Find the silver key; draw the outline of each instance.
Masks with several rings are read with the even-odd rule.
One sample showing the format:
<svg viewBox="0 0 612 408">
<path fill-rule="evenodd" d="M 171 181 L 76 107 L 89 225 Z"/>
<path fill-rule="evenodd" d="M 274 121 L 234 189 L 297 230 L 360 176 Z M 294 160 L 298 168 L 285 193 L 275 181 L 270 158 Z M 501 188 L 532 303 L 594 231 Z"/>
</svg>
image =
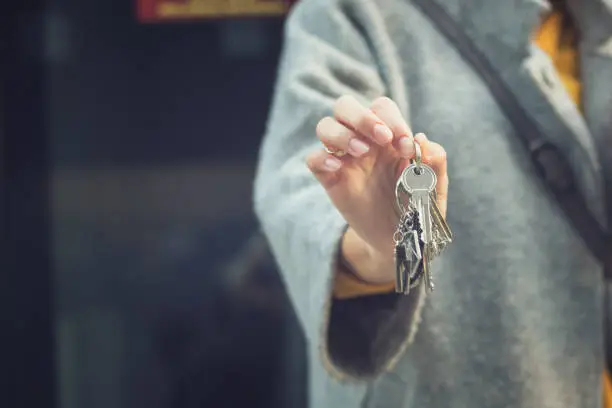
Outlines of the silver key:
<svg viewBox="0 0 612 408">
<path fill-rule="evenodd" d="M 436 187 L 437 178 L 434 171 L 427 165 L 421 164 L 420 166 L 412 165 L 406 168 L 402 174 L 402 183 L 416 211 L 419 213 L 419 217 L 423 231 L 422 239 L 426 246 L 432 242 L 432 223 L 431 206 L 432 202 L 430 196 Z"/>
<path fill-rule="evenodd" d="M 422 258 L 425 280 L 430 290 L 433 290 L 433 284 L 428 264 L 433 243 L 433 224 L 431 210 L 432 204 L 431 195 L 435 190 L 437 179 L 434 171 L 429 166 L 422 164 L 412 164 L 404 170 L 401 177 L 403 186 L 410 197 L 411 202 L 417 212 L 422 231 L 421 238 L 424 244 L 424 250 L 422 254 Z"/>
<path fill-rule="evenodd" d="M 408 257 L 407 267 L 408 271 L 408 287 L 405 293 L 408 294 L 409 290 L 417 285 L 420 279 L 418 275 L 420 266 L 423 261 L 423 255 L 421 252 L 420 243 L 417 231 L 413 230 L 406 238 L 406 245 Z"/>
<path fill-rule="evenodd" d="M 432 221 L 432 229 L 434 233 L 434 239 L 439 246 L 445 247 L 452 242 L 453 238 L 452 232 L 448 224 L 444 218 L 441 214 L 436 202 L 437 201 L 432 201 L 431 209 Z"/>
<path fill-rule="evenodd" d="M 402 177 L 401 174 L 396 183 L 395 194 L 396 214 L 402 219 L 408 210 L 408 203 L 404 202 L 403 198 L 407 193 L 404 186 L 402 182 Z M 400 222 L 401 224 L 401 219 Z"/>
<path fill-rule="evenodd" d="M 396 207 L 400 220 L 396 233 L 394 237 L 397 271 L 396 290 L 401 293 L 409 294 L 410 289 L 420 284 L 421 279 L 425 280 L 426 287 L 431 291 L 434 285 L 429 267 L 430 260 L 439 255 L 452 240 L 453 236 L 450 228 L 441 214 L 437 205 L 437 195 L 435 190 L 437 178 L 433 170 L 422 163 L 422 156 L 419 143 L 415 143 L 415 156 L 411 165 L 404 170 L 397 181 L 395 192 L 396 196 Z M 407 217 L 411 217 L 410 223 Z"/>
</svg>

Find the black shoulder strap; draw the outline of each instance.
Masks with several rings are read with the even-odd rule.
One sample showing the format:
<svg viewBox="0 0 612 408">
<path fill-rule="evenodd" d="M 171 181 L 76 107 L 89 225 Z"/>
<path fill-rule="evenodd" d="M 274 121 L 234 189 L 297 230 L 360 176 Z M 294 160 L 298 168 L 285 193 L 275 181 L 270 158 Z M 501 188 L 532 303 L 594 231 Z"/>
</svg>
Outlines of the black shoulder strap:
<svg viewBox="0 0 612 408">
<path fill-rule="evenodd" d="M 568 162 L 556 146 L 548 142 L 537 125 L 528 115 L 500 78 L 490 63 L 480 52 L 458 24 L 450 17 L 442 7 L 430 0 L 412 0 L 414 4 L 435 24 L 438 29 L 458 50 L 463 57 L 481 77 L 497 101 L 499 106 L 514 127 L 516 134 L 526 147 L 536 170 L 543 180 L 549 191 L 557 201 L 571 223 L 593 254 L 605 264 L 605 251 L 607 236 L 589 210 L 577 188 L 574 175 Z M 612 268 L 605 268 L 605 278 L 612 281 Z"/>
</svg>

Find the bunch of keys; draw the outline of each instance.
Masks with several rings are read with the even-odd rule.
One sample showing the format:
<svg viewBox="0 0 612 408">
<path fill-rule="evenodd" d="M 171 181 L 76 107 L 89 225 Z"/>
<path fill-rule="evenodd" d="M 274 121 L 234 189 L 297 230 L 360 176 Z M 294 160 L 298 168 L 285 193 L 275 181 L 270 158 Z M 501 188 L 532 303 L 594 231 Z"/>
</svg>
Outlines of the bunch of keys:
<svg viewBox="0 0 612 408">
<path fill-rule="evenodd" d="M 422 156 L 419 144 L 415 142 L 415 159 L 402 173 L 396 184 L 396 202 L 400 215 L 400 220 L 394 235 L 396 266 L 396 292 L 407 294 L 423 280 L 430 291 L 434 290 L 434 283 L 429 266 L 429 262 L 443 251 L 452 241 L 452 233 L 437 205 L 436 187 L 437 179 L 435 172 L 428 166 L 422 163 Z"/>
</svg>

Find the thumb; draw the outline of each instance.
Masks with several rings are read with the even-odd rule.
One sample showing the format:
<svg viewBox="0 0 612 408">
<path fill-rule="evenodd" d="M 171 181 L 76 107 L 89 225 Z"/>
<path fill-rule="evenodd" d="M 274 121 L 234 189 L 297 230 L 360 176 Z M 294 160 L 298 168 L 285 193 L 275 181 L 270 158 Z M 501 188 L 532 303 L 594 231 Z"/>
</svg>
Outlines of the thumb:
<svg viewBox="0 0 612 408">
<path fill-rule="evenodd" d="M 437 198 L 437 203 L 441 213 L 445 217 L 446 215 L 449 179 L 447 172 L 447 157 L 445 149 L 439 144 L 428 140 L 424 134 L 419 134 L 414 137 L 423 149 L 423 161 L 433 169 L 437 177 L 437 184 L 436 188 Z"/>
</svg>

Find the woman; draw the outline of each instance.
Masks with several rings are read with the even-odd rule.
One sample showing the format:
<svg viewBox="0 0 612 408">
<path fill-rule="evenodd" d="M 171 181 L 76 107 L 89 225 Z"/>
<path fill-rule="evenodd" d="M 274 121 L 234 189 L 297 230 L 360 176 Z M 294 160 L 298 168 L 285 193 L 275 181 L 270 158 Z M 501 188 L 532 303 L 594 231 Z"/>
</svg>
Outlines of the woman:
<svg viewBox="0 0 612 408">
<path fill-rule="evenodd" d="M 309 341 L 311 406 L 319 408 L 393 407 L 601 407 L 604 360 L 601 269 L 555 203 L 545 191 L 513 129 L 482 80 L 428 18 L 409 0 L 302 0 L 287 21 L 285 47 L 269 127 L 262 148 L 255 188 L 255 208 L 280 266 Z M 552 5 L 540 0 L 495 1 L 463 0 L 430 0 L 443 8 L 471 39 L 549 140 L 568 156 L 582 193 L 595 217 L 604 218 L 603 181 L 612 178 L 612 76 L 612 56 L 605 42 L 612 37 L 612 8 L 609 0 L 574 0 Z M 395 294 L 392 236 L 397 220 L 394 210 L 394 181 L 414 154 L 413 129 L 428 132 L 414 137 L 437 174 L 439 204 L 455 233 L 455 241 L 432 265 L 437 289 L 429 295 L 422 287 L 406 296 Z M 448 177 L 445 150 L 449 152 L 448 171 L 452 176 L 447 204 Z"/>
</svg>

